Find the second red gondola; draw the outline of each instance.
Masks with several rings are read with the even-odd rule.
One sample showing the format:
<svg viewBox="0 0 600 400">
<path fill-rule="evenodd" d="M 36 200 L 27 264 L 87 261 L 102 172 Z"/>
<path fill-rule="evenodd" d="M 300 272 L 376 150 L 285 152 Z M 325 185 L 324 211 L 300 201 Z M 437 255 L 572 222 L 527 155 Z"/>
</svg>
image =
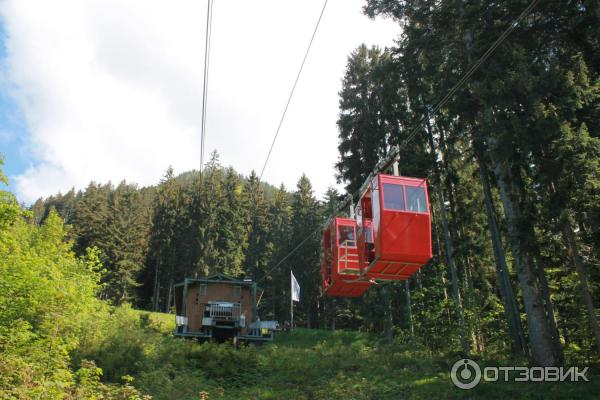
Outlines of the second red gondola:
<svg viewBox="0 0 600 400">
<path fill-rule="evenodd" d="M 325 294 L 330 296 L 351 297 L 357 297 L 362 296 L 372 283 L 361 277 L 361 273 L 360 258 L 358 252 L 356 237 L 356 223 L 354 219 L 337 217 L 332 219 L 329 225 L 324 231 L 322 239 L 322 250 L 321 271 L 323 278 L 323 290 Z"/>
</svg>

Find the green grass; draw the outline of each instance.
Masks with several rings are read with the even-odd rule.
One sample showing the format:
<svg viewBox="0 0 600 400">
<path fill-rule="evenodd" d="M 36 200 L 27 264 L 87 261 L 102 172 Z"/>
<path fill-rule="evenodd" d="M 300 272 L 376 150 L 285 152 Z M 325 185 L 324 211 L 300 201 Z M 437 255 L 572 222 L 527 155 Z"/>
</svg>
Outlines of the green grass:
<svg viewBox="0 0 600 400">
<path fill-rule="evenodd" d="M 282 332 L 276 335 L 274 342 L 260 346 L 248 346 L 237 350 L 226 344 L 202 344 L 172 337 L 173 315 L 139 312 L 131 310 L 117 318 L 137 320 L 129 329 L 123 322 L 112 340 L 108 339 L 98 357 L 93 357 L 105 371 L 105 375 L 116 380 L 118 375 L 129 374 L 135 378 L 134 385 L 155 399 L 199 399 L 199 392 L 206 392 L 209 399 L 397 399 L 518 398 L 540 399 L 565 398 L 595 398 L 600 391 L 600 377 L 591 370 L 590 383 L 498 383 L 482 382 L 474 389 L 466 391 L 454 387 L 450 379 L 450 367 L 460 356 L 433 356 L 427 350 L 404 344 L 390 345 L 377 336 L 356 332 L 298 329 L 292 332 Z M 476 360 L 482 365 L 510 365 L 515 362 L 507 359 L 493 360 Z"/>
<path fill-rule="evenodd" d="M 306 399 L 371 399 L 426 398 L 447 399 L 468 397 L 473 398 L 576 398 L 592 398 L 600 389 L 600 380 L 592 378 L 590 383 L 569 384 L 565 383 L 544 384 L 512 383 L 482 383 L 474 389 L 466 391 L 454 387 L 450 379 L 450 367 L 457 360 L 431 356 L 428 352 L 407 346 L 385 344 L 381 338 L 356 332 L 330 331 L 299 329 L 291 333 L 281 333 L 273 344 L 259 350 L 262 382 L 231 392 L 231 398 L 284 398 L 291 393 L 291 398 Z"/>
<path fill-rule="evenodd" d="M 153 312 L 138 310 L 132 310 L 135 314 L 139 315 L 140 320 L 147 326 L 153 327 L 152 329 L 165 333 L 170 333 L 174 331 L 175 327 L 175 318 L 173 314 L 162 313 L 158 312 Z"/>
</svg>

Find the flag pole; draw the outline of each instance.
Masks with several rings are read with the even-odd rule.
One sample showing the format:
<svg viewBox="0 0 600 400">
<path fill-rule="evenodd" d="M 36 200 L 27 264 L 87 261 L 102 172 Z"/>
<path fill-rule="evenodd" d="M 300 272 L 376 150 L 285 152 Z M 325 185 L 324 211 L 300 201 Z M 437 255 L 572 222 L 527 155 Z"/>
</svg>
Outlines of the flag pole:
<svg viewBox="0 0 600 400">
<path fill-rule="evenodd" d="M 293 283 L 293 274 L 290 268 L 290 305 L 291 317 L 291 321 L 290 330 L 292 330 L 294 326 L 293 303 L 293 290 L 294 292 Z"/>
</svg>

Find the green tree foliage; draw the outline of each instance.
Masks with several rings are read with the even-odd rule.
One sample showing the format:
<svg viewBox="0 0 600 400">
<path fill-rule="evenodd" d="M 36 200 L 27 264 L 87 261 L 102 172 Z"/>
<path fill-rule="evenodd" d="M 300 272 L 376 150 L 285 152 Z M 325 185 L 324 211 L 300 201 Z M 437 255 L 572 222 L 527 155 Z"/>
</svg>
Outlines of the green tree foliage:
<svg viewBox="0 0 600 400">
<path fill-rule="evenodd" d="M 382 157 L 386 154 L 387 146 L 394 131 L 390 130 L 385 117 L 382 113 L 387 94 L 383 91 L 385 87 L 381 85 L 373 85 L 372 82 L 380 82 L 385 76 L 385 66 L 389 63 L 390 55 L 387 51 L 383 52 L 377 48 L 369 49 L 363 44 L 350 56 L 340 95 L 340 116 L 338 122 L 340 145 L 339 143 L 340 161 L 336 164 L 341 178 L 348 183 L 347 190 L 352 193 L 357 190 L 368 174 Z"/>
<path fill-rule="evenodd" d="M 76 236 L 75 247 L 78 254 L 83 254 L 86 248 L 94 246 L 102 249 L 106 247 L 108 237 L 107 232 L 109 221 L 109 200 L 112 187 L 111 183 L 104 185 L 98 184 L 91 182 L 81 196 L 81 201 L 78 202 L 75 208 L 75 215 L 72 222 L 74 227 L 74 235 Z M 54 207 L 59 213 L 66 207 Z M 43 217 L 36 217 L 36 220 L 44 221 Z M 52 205 L 47 205 L 46 210 L 51 209 Z"/>
<path fill-rule="evenodd" d="M 21 213 L 20 207 L 18 205 L 16 199 L 13 194 L 5 190 L 0 190 L 0 230 L 7 228 Z M 8 185 L 8 179 L 4 174 L 2 169 L 4 162 L 4 158 L 0 153 L 0 184 Z"/>
<path fill-rule="evenodd" d="M 181 187 L 179 183 L 174 176 L 173 169 L 169 167 L 157 191 L 153 205 L 153 217 L 149 240 L 149 249 L 147 262 L 146 279 L 147 286 L 152 285 L 151 297 L 154 310 L 159 310 L 162 292 L 169 292 L 169 287 L 164 287 L 172 281 L 174 273 L 177 267 L 177 257 L 176 248 L 181 233 L 177 228 L 181 228 L 179 204 Z"/>
<path fill-rule="evenodd" d="M 292 231 L 292 214 L 291 195 L 286 191 L 285 186 L 281 185 L 275 193 L 268 207 L 268 219 L 269 225 L 267 243 L 272 246 L 271 261 L 268 265 L 270 273 L 266 279 L 270 280 L 270 288 L 265 292 L 266 300 L 270 302 L 271 310 L 266 307 L 264 309 L 269 311 L 269 315 L 265 315 L 281 321 L 289 320 L 289 303 L 290 295 L 289 274 L 288 269 L 284 267 L 273 269 L 277 262 L 284 259 L 288 254 L 290 248 Z"/>
<path fill-rule="evenodd" d="M 523 9 L 528 2 L 480 3 L 414 1 L 370 0 L 365 7 L 366 14 L 392 17 L 403 25 L 403 31 L 389 63 L 395 82 L 377 79 L 373 73 L 362 73 L 369 83 L 360 83 L 375 93 L 388 84 L 399 111 L 397 121 L 400 134 L 411 126 L 418 133 L 409 150 L 416 155 L 421 153 L 419 138 L 431 135 L 430 152 L 437 163 L 432 184 L 442 196 L 432 202 L 437 220 L 446 218 L 448 225 L 441 233 L 451 239 L 438 249 L 455 263 L 455 272 L 450 268 L 453 286 L 456 273 L 459 298 L 464 299 L 466 325 L 472 339 L 472 350 L 483 351 L 492 338 L 481 337 L 482 327 L 494 320 L 490 316 L 497 312 L 495 293 L 505 296 L 514 278 L 519 282 L 519 299 L 527 316 L 527 332 L 534 362 L 546 365 L 562 362 L 562 343 L 582 345 L 589 350 L 593 335 L 586 334 L 587 340 L 575 333 L 587 330 L 578 318 L 586 308 L 591 331 L 597 331 L 593 274 L 588 280 L 588 270 L 595 257 L 593 229 L 589 229 L 598 202 L 597 179 L 597 120 L 598 45 L 594 35 L 598 33 L 598 5 L 594 2 L 541 2 L 458 93 L 435 116 L 428 113 Z M 513 266 L 513 278 L 505 281 L 499 271 L 494 278 L 489 235 L 494 239 L 494 258 L 499 264 L 498 251 L 505 252 L 486 226 L 494 215 L 493 201 L 502 204 L 503 218 L 499 219 Z M 482 177 L 493 174 L 491 196 L 482 196 L 475 167 L 477 163 Z M 345 140 L 340 147 L 341 168 L 350 171 L 353 165 L 345 163 L 352 141 Z M 356 102 L 362 96 L 355 96 L 355 104 L 343 100 L 341 118 L 357 109 Z M 387 115 L 382 108 L 370 112 L 373 125 Z M 364 145 L 352 151 L 367 164 L 370 160 L 360 152 L 374 152 Z M 482 214 L 483 197 L 492 202 L 492 214 Z M 562 287 L 566 283 L 576 288 L 575 270 L 579 280 L 578 296 Z M 506 309 L 508 320 L 514 324 L 514 312 Z M 349 59 L 349 65 L 360 64 L 355 54 Z M 404 164 L 412 168 L 420 164 L 404 159 Z M 413 124 L 423 118 L 423 127 Z M 350 90 L 341 94 L 352 95 L 353 85 Z M 370 101 L 366 98 L 362 102 L 364 108 Z M 352 104 L 347 112 L 343 104 Z M 483 301 L 484 309 L 477 311 Z"/>
<path fill-rule="evenodd" d="M 149 222 L 148 213 L 143 207 L 141 199 L 141 192 L 134 186 L 122 182 L 111 193 L 109 200 L 109 221 L 106 234 L 109 240 L 104 251 L 107 255 L 107 261 L 104 265 L 106 273 L 103 278 L 104 286 L 103 295 L 118 304 L 134 300 L 135 290 L 139 285 L 138 276 L 143 267 L 147 250 L 147 246 Z"/>
<path fill-rule="evenodd" d="M 31 398 L 58 399 L 86 394 L 89 398 L 105 393 L 117 397 L 128 391 L 133 399 L 141 398 L 133 387 L 109 388 L 95 379 L 102 372 L 86 364 L 76 372 L 72 370 L 70 356 L 87 334 L 93 332 L 97 320 L 106 315 L 106 306 L 96 298 L 100 288 L 100 263 L 97 250 L 89 249 L 83 257 L 77 257 L 72 251 L 72 243 L 67 240 L 67 233 L 62 221 L 55 211 L 50 211 L 41 226 L 31 223 L 31 213 L 22 210 L 15 205 L 14 199 L 3 192 L 0 201 L 0 214 L 2 223 L 0 227 L 0 355 L 0 398 L 27 399 Z"/>
<path fill-rule="evenodd" d="M 242 276 L 246 270 L 243 263 L 248 256 L 248 240 L 253 238 L 252 245 L 256 245 L 256 240 L 260 241 L 259 222 L 257 223 L 258 211 L 249 215 L 250 208 L 244 192 L 244 182 L 232 167 L 226 169 L 222 187 L 223 193 L 223 199 L 217 212 L 218 218 L 217 222 L 218 248 L 219 254 L 216 266 L 220 272 L 233 276 Z M 253 252 L 258 252 L 262 249 L 252 248 Z M 250 229 L 254 235 L 248 237 Z M 264 258 L 268 260 L 268 254 L 263 254 Z M 253 217 L 252 224 L 248 221 Z"/>
<path fill-rule="evenodd" d="M 282 309 L 284 287 L 273 274 L 265 275 L 277 257 L 284 257 L 289 245 L 291 216 L 290 195 L 283 187 L 278 190 L 265 183 L 260 184 L 255 173 L 246 179 L 231 168 L 224 168 L 219 164 L 218 154 L 214 152 L 202 175 L 193 171 L 176 176 L 170 167 L 157 187 L 142 188 L 123 182 L 116 187 L 109 184 L 91 183 L 85 191 L 52 196 L 36 201 L 31 208 L 36 223 L 43 223 L 53 209 L 60 214 L 68 213 L 72 227 L 69 234 L 74 240 L 76 254 L 83 255 L 89 247 L 97 247 L 103 265 L 101 298 L 109 299 L 113 303 L 133 302 L 139 306 L 168 311 L 172 305 L 172 285 L 186 277 L 203 276 L 217 272 L 240 277 L 246 276 L 268 280 L 263 302 L 272 312 L 276 307 L 278 316 Z"/>
<path fill-rule="evenodd" d="M 250 216 L 249 218 L 248 247 L 244 263 L 244 271 L 249 274 L 258 278 L 263 278 L 271 261 L 272 245 L 270 242 L 269 234 L 270 224 L 266 200 L 257 175 L 253 170 L 245 186 L 245 191 L 246 199 L 249 203 Z"/>
<path fill-rule="evenodd" d="M 349 57 L 340 93 L 338 178 L 353 195 L 376 164 L 389 152 L 390 146 L 401 144 L 400 174 L 428 178 L 433 227 L 434 259 L 407 283 L 390 284 L 386 290 L 375 287 L 359 300 L 321 298 L 320 294 L 319 261 L 320 224 L 336 210 L 343 197 L 331 189 L 322 202 L 315 198 L 308 177 L 302 176 L 294 192 L 260 183 L 254 173 L 247 178 L 221 165 L 216 151 L 202 173 L 191 171 L 177 176 L 170 169 L 158 186 L 146 188 L 92 184 L 83 192 L 59 194 L 33 204 L 34 222 L 43 223 L 53 209 L 69 222 L 77 256 L 85 254 L 87 247 L 96 246 L 104 266 L 102 295 L 116 303 L 131 300 L 141 306 L 168 311 L 172 308 L 172 285 L 186 277 L 202 276 L 217 272 L 262 280 L 264 315 L 281 321 L 289 318 L 289 269 L 293 270 L 302 287 L 302 300 L 297 306 L 296 322 L 310 326 L 331 326 L 391 332 L 390 320 L 398 337 L 423 344 L 436 351 L 451 350 L 479 353 L 512 351 L 529 355 L 536 364 L 557 365 L 567 356 L 588 358 L 600 350 L 596 305 L 600 302 L 598 264 L 600 235 L 596 225 L 600 215 L 599 119 L 598 4 L 590 1 L 540 2 L 461 89 L 434 115 L 431 110 L 527 5 L 527 1 L 491 2 L 368 0 L 365 6 L 366 15 L 390 17 L 402 25 L 402 32 L 392 49 L 358 47 Z M 294 253 L 273 270 L 294 249 Z"/>
<path fill-rule="evenodd" d="M 97 256 L 92 252 L 87 260 L 78 260 L 70 250 L 70 244 L 63 241 L 65 235 L 62 222 L 56 214 L 51 212 L 41 228 L 30 224 L 20 218 L 15 220 L 10 228 L 2 231 L 0 235 L 0 285 L 2 294 L 0 298 L 0 351 L 4 356 L 0 362 L 2 380 L 0 388 L 10 395 L 12 387 L 17 391 L 13 394 L 21 397 L 24 393 L 55 396 L 62 392 L 62 385 L 72 379 L 69 364 L 68 352 L 75 347 L 82 328 L 81 321 L 94 313 L 96 306 L 97 277 L 93 267 L 97 262 Z"/>
<path fill-rule="evenodd" d="M 289 248 L 290 252 L 303 241 L 302 251 L 294 252 L 289 258 L 286 265 L 292 270 L 301 287 L 301 294 L 297 317 L 301 323 L 305 323 L 309 327 L 318 327 L 320 313 L 319 300 L 320 278 L 319 274 L 320 266 L 320 227 L 322 221 L 318 202 L 314 196 L 311 182 L 304 173 L 298 182 L 296 191 L 293 196 L 292 205 L 292 228 Z"/>
</svg>

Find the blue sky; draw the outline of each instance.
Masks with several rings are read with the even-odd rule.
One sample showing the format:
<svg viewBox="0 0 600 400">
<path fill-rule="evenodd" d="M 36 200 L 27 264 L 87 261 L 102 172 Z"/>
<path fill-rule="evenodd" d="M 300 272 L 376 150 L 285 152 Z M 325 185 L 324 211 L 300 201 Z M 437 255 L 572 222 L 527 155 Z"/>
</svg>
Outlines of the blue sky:
<svg viewBox="0 0 600 400">
<path fill-rule="evenodd" d="M 206 2 L 202 1 L 126 0 L 0 0 L 0 152 L 6 157 L 4 170 L 18 199 L 26 204 L 58 192 L 84 188 L 91 182 L 126 181 L 144 186 L 156 184 L 171 165 L 177 174 L 199 167 Z M 253 170 L 260 171 L 324 0 L 263 0 L 257 3 L 244 0 L 230 0 L 214 3 L 206 129 L 206 159 L 213 149 L 219 151 L 221 163 L 247 175 Z M 348 56 L 359 44 L 392 46 L 401 29 L 395 21 L 381 19 L 371 20 L 362 14 L 363 0 L 330 0 L 263 177 L 266 182 L 293 190 L 301 174 L 307 174 L 319 198 L 331 186 L 336 186 L 334 165 L 337 160 L 339 96 Z"/>
<path fill-rule="evenodd" d="M 6 63 L 6 31 L 4 25 L 0 19 L 0 153 L 5 157 L 3 169 L 6 175 L 10 177 L 21 174 L 25 171 L 27 167 L 32 161 L 27 154 L 28 150 L 26 144 L 27 132 L 26 123 L 22 112 L 19 106 L 11 95 L 11 87 L 5 78 L 7 76 Z M 8 190 L 14 190 L 14 186 L 10 185 Z"/>
</svg>

